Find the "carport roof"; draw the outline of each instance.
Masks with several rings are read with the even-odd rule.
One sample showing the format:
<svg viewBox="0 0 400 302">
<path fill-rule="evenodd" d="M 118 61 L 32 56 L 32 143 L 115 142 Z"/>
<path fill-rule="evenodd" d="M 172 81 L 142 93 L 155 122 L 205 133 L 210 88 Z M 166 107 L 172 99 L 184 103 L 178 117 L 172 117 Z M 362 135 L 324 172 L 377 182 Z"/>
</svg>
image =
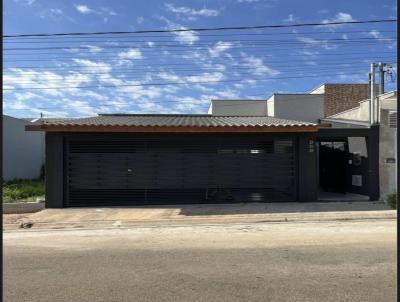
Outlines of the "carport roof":
<svg viewBox="0 0 400 302">
<path fill-rule="evenodd" d="M 317 131 L 317 125 L 313 123 L 283 119 L 266 116 L 221 116 L 194 114 L 102 114 L 98 116 L 82 118 L 68 118 L 45 120 L 39 120 L 35 123 L 26 127 L 26 130 L 36 131 L 97 132 L 304 132 Z"/>
</svg>

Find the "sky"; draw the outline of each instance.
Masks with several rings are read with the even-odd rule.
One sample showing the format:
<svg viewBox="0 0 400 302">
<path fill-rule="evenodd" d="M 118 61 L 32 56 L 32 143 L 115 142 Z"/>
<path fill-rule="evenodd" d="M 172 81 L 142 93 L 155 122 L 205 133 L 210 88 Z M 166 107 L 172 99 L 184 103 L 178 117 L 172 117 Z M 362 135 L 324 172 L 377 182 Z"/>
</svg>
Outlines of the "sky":
<svg viewBox="0 0 400 302">
<path fill-rule="evenodd" d="M 5 38 L 3 46 L 4 57 L 3 84 L 3 110 L 5 114 L 18 117 L 73 117 L 92 116 L 101 113 L 206 113 L 211 99 L 266 99 L 274 93 L 306 93 L 323 83 L 366 83 L 371 62 L 383 62 L 393 65 L 392 75 L 386 74 L 386 91 L 394 89 L 396 52 L 396 23 L 376 23 L 356 25 L 331 25 L 315 27 L 295 27 L 243 30 L 105 35 L 20 38 Z M 392 0 L 374 1 L 370 0 L 334 1 L 309 0 L 305 1 L 271 0 L 156 1 L 100 0 L 52 1 L 36 0 L 4 0 L 3 5 L 4 35 L 55 33 L 184 29 L 303 23 L 318 23 L 396 18 L 396 2 Z"/>
</svg>

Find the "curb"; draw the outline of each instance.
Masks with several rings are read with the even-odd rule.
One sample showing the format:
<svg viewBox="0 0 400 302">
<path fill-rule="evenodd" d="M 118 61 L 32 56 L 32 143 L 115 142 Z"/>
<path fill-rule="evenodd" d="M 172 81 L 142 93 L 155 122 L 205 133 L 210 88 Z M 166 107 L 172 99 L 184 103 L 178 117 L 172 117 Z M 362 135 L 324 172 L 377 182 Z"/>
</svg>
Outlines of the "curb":
<svg viewBox="0 0 400 302">
<path fill-rule="evenodd" d="M 3 214 L 16 214 L 33 213 L 38 212 L 44 209 L 45 209 L 45 204 L 44 200 L 39 202 L 21 202 L 3 203 Z"/>
<path fill-rule="evenodd" d="M 338 213 L 300 214 L 285 215 L 277 214 L 261 217 L 225 217 L 227 218 L 215 217 L 194 218 L 186 219 L 169 219 L 147 220 L 126 220 L 122 221 L 118 220 L 98 221 L 64 222 L 57 223 L 51 222 L 44 222 L 27 221 L 27 223 L 32 223 L 28 230 L 71 230 L 104 228 L 105 229 L 124 229 L 132 227 L 156 227 L 180 225 L 204 225 L 208 224 L 217 225 L 241 223 L 303 223 L 328 222 L 378 220 L 393 220 L 397 218 L 397 212 L 393 210 L 378 212 L 364 212 L 361 214 L 358 212 L 348 213 Z M 8 231 L 17 230 L 21 230 L 21 223 L 3 224 L 3 230 Z"/>
</svg>

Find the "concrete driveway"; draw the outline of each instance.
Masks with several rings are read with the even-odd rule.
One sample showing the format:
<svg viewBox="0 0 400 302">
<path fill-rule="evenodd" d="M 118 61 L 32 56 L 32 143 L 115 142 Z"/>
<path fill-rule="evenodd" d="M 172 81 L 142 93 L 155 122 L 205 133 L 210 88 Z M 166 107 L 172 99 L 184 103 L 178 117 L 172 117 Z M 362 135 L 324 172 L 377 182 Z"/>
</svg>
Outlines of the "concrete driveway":
<svg viewBox="0 0 400 302">
<path fill-rule="evenodd" d="M 316 221 L 372 219 L 391 219 L 396 218 L 396 212 L 384 203 L 368 202 L 319 202 L 317 203 L 254 203 L 232 204 L 209 204 L 162 206 L 130 207 L 85 208 L 48 209 L 35 213 L 21 216 L 13 221 L 9 218 L 4 220 L 5 229 L 17 228 L 19 223 L 29 221 L 36 228 L 59 228 L 70 227 L 74 228 L 95 227 L 122 227 L 134 224 L 154 223 L 169 223 L 173 224 L 186 222 L 195 223 L 255 222 Z"/>
</svg>

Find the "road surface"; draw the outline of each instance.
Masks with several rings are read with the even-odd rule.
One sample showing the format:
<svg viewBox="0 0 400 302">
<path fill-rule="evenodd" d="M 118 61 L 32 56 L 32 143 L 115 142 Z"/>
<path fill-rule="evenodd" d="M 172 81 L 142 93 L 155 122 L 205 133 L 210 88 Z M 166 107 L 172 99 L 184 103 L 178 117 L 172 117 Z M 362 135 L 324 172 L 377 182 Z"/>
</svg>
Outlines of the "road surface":
<svg viewBox="0 0 400 302">
<path fill-rule="evenodd" d="M 4 233 L 4 301 L 38 301 L 42 302 L 85 301 L 283 301 L 340 301 L 385 302 L 396 301 L 396 224 L 394 220 L 366 220 L 347 222 L 226 224 L 222 225 L 197 225 L 146 227 L 131 229 L 24 231 L 13 231 Z"/>
</svg>

